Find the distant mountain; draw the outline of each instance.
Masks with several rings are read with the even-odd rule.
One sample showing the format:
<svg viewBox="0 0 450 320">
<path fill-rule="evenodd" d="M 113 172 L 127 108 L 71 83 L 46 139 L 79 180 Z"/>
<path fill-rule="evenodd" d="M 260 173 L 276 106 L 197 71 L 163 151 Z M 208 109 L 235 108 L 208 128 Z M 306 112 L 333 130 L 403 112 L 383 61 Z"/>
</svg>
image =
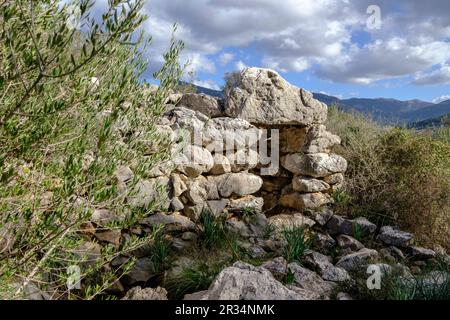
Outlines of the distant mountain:
<svg viewBox="0 0 450 320">
<path fill-rule="evenodd" d="M 314 98 L 329 105 L 336 104 L 344 110 L 352 111 L 357 111 L 365 115 L 369 116 L 374 120 L 380 123 L 386 124 L 405 125 L 412 123 L 419 123 L 426 120 L 437 119 L 445 115 L 450 113 L 450 100 L 436 104 L 419 100 L 414 100 L 402 101 L 394 99 L 379 98 L 373 99 L 356 98 L 346 99 L 340 99 L 336 97 L 320 93 L 314 93 Z M 221 98 L 225 97 L 223 91 L 210 89 L 194 85 L 198 93 L 203 93 L 212 96 Z"/>
<path fill-rule="evenodd" d="M 195 85 L 191 84 L 191 85 L 195 87 L 197 91 L 197 93 L 202 93 L 211 96 L 221 98 L 225 97 L 224 96 L 224 92 L 222 91 L 211 89 Z"/>
<path fill-rule="evenodd" d="M 393 124 L 402 125 L 414 122 L 418 122 L 429 119 L 440 117 L 450 112 L 450 100 L 436 104 L 419 100 L 402 101 L 394 99 L 379 98 L 373 99 L 354 98 L 348 99 L 341 99 L 323 94 L 314 93 L 315 98 L 329 105 L 335 104 L 345 110 L 354 110 L 366 115 L 378 122 L 386 124 Z"/>
<path fill-rule="evenodd" d="M 424 129 L 433 127 L 437 127 L 446 126 L 446 127 L 450 126 L 450 113 L 449 113 L 442 116 L 435 118 L 425 120 L 417 122 L 413 122 L 408 125 L 409 128 Z"/>
</svg>

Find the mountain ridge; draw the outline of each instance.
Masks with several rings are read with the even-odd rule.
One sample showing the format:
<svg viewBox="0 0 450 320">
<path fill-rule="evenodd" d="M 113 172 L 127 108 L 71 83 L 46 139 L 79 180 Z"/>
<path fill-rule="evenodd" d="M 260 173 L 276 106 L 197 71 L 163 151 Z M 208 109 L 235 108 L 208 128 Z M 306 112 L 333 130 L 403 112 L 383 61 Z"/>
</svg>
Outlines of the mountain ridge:
<svg viewBox="0 0 450 320">
<path fill-rule="evenodd" d="M 450 113 L 450 100 L 443 101 L 439 103 L 435 103 L 424 101 L 417 99 L 408 100 L 404 101 L 391 98 L 358 98 L 340 99 L 336 97 L 322 93 L 313 93 L 314 98 L 329 105 L 335 104 L 345 111 L 355 111 L 363 114 L 382 124 L 399 125 L 410 125 L 416 123 L 420 123 L 429 120 L 440 118 Z M 203 93 L 214 97 L 223 98 L 225 92 L 194 85 L 198 93 Z"/>
</svg>

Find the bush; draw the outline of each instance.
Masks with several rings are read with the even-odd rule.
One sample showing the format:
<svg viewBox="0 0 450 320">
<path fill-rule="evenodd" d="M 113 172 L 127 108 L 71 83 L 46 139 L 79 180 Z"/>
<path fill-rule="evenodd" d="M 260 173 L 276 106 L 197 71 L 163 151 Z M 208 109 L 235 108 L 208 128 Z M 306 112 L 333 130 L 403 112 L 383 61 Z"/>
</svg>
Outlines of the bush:
<svg viewBox="0 0 450 320">
<path fill-rule="evenodd" d="M 67 298 L 67 267 L 74 265 L 82 267 L 82 290 L 76 294 L 81 298 L 91 299 L 104 291 L 112 282 L 106 267 L 113 258 L 148 241 L 144 239 L 129 241 L 119 249 L 111 246 L 104 246 L 94 264 L 88 263 L 81 253 L 87 244 L 95 248 L 99 247 L 84 231 L 94 209 L 105 208 L 124 217 L 115 227 L 120 229 L 129 227 L 143 215 L 157 207 L 136 208 L 126 204 L 124 200 L 126 193 L 120 192 L 114 173 L 120 165 L 130 165 L 135 175 L 129 189 L 158 162 L 169 157 L 170 144 L 168 138 L 158 132 L 155 123 L 164 111 L 164 102 L 168 94 L 177 83 L 182 70 L 176 60 L 183 44 L 173 41 L 165 56 L 165 64 L 155 76 L 161 84 L 155 91 L 143 90 L 140 79 L 147 67 L 143 55 L 150 39 L 136 32 L 146 17 L 140 14 L 144 1 L 109 1 L 100 23 L 92 17 L 93 0 L 73 1 L 73 5 L 78 6 L 81 16 L 81 32 L 70 28 L 72 10 L 58 1 L 32 1 L 25 5 L 19 0 L 10 0 L 1 2 L 0 77 L 0 195 L 0 292 L 10 292 L 9 298 L 22 296 L 27 286 L 38 283 L 41 290 L 48 291 L 55 297 Z M 100 280 L 87 284 L 87 278 Z"/>
<path fill-rule="evenodd" d="M 342 200 L 342 193 L 345 192 L 345 205 L 337 205 L 337 211 L 355 216 L 363 215 L 376 220 L 381 224 L 396 223 L 402 227 L 415 233 L 416 237 L 427 244 L 440 244 L 449 250 L 450 238 L 450 193 L 450 145 L 444 141 L 435 139 L 432 134 L 399 128 L 381 127 L 360 115 L 345 113 L 332 106 L 329 112 L 328 129 L 342 137 L 342 145 L 334 150 L 345 157 L 349 161 L 345 190 L 334 197 Z"/>
</svg>

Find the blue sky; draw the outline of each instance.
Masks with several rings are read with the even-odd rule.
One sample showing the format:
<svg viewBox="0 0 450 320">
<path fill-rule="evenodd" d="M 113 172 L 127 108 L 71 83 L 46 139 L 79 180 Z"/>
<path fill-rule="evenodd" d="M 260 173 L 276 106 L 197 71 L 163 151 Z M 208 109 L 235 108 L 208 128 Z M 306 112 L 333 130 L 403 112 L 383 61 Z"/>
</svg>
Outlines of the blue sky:
<svg viewBox="0 0 450 320">
<path fill-rule="evenodd" d="M 181 60 L 191 62 L 190 70 L 195 72 L 194 83 L 215 89 L 223 86 L 223 77 L 226 72 L 235 71 L 247 66 L 274 68 L 293 84 L 311 91 L 327 93 L 341 98 L 362 97 L 372 98 L 377 97 L 394 98 L 402 100 L 417 99 L 436 102 L 450 97 L 450 1 L 442 0 L 282 0 L 148 0 L 144 8 L 150 17 L 143 27 L 154 39 L 153 46 L 147 54 L 154 69 L 161 63 L 161 53 L 167 48 L 173 23 L 178 23 L 177 37 L 185 42 L 186 46 Z"/>
</svg>

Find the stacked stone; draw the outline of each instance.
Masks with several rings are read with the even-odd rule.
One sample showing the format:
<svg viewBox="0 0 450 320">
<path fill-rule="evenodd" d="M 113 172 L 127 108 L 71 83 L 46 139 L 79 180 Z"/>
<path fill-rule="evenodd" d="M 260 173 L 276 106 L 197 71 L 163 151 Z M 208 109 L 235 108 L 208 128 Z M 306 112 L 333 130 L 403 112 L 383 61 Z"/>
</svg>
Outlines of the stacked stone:
<svg viewBox="0 0 450 320">
<path fill-rule="evenodd" d="M 145 206 L 157 199 L 172 212 L 178 212 L 195 222 L 206 209 L 216 216 L 223 215 L 230 219 L 236 213 L 250 210 L 254 213 L 283 213 L 294 210 L 299 213 L 312 209 L 317 209 L 331 202 L 330 193 L 343 182 L 343 174 L 348 163 L 341 157 L 331 153 L 333 147 L 341 142 L 339 137 L 328 132 L 323 124 L 327 116 L 327 106 L 314 99 L 311 93 L 293 86 L 271 69 L 248 68 L 234 76 L 232 84 L 227 87 L 224 100 L 201 94 L 187 94 L 169 98 L 169 109 L 159 127 L 161 132 L 166 132 L 173 141 L 173 156 L 170 161 L 158 164 L 148 175 L 148 180 L 140 181 L 128 198 L 128 202 L 137 206 Z M 260 143 L 267 140 L 263 135 L 263 129 L 270 133 L 273 128 L 279 130 L 279 141 L 274 137 L 268 137 L 271 144 L 278 143 L 275 154 L 269 156 L 277 169 L 268 175 L 262 175 L 261 167 L 267 166 L 259 157 Z M 132 173 L 125 170 L 118 177 L 125 189 L 127 180 L 131 180 Z M 268 145 L 266 149 L 271 150 L 273 146 Z"/>
<path fill-rule="evenodd" d="M 267 69 L 249 68 L 234 77 L 233 85 L 228 87 L 226 93 L 225 112 L 228 116 L 247 120 L 258 127 L 279 129 L 279 144 L 281 168 L 270 177 L 263 176 L 264 184 L 261 193 L 265 201 L 265 212 L 278 212 L 281 206 L 301 212 L 312 209 L 317 209 L 331 202 L 331 193 L 342 184 L 344 179 L 343 174 L 348 166 L 345 159 L 331 152 L 333 147 L 341 142 L 339 137 L 328 132 L 323 124 L 327 117 L 327 105 L 315 100 L 310 92 L 292 86 L 277 73 Z"/>
<path fill-rule="evenodd" d="M 151 179 L 137 184 L 138 190 L 127 201 L 139 206 L 150 204 L 154 200 L 166 199 L 164 205 L 172 212 L 179 212 L 193 221 L 198 221 L 203 211 L 207 210 L 216 216 L 224 216 L 230 218 L 233 214 L 251 209 L 253 213 L 262 213 L 263 199 L 252 195 L 260 190 L 263 183 L 262 178 L 250 171 L 258 165 L 258 154 L 247 143 L 245 136 L 254 136 L 259 139 L 260 130 L 245 120 L 223 117 L 219 100 L 205 95 L 187 94 L 166 113 L 163 122 L 159 127 L 160 131 L 169 133 L 174 143 L 172 159 L 155 167 L 150 174 Z M 155 192 L 162 185 L 163 194 Z"/>
</svg>

